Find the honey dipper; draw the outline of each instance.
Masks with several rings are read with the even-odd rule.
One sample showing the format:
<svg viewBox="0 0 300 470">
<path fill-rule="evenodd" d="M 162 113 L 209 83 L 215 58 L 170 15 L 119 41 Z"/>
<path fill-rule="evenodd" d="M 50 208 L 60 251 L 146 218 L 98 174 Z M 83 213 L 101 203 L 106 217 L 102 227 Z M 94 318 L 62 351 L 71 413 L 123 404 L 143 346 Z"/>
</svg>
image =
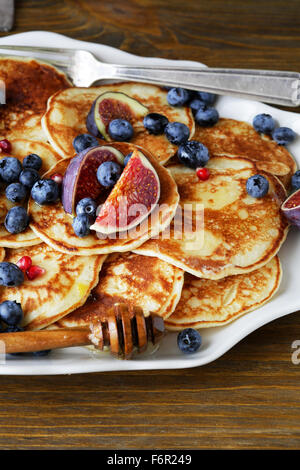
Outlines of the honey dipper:
<svg viewBox="0 0 300 470">
<path fill-rule="evenodd" d="M 109 346 L 112 354 L 119 357 L 126 359 L 130 358 L 135 348 L 139 353 L 145 351 L 149 341 L 155 344 L 161 340 L 165 333 L 163 319 L 157 315 L 153 314 L 145 317 L 141 308 L 135 306 L 130 312 L 126 304 L 117 304 L 108 310 L 107 314 L 96 321 L 94 320 L 88 327 L 76 328 L 67 328 L 52 330 L 30 331 L 0 334 L 0 340 L 5 343 L 5 353 L 30 352 L 52 349 L 79 346 L 94 345 L 98 350 L 103 350 L 105 346 Z"/>
</svg>

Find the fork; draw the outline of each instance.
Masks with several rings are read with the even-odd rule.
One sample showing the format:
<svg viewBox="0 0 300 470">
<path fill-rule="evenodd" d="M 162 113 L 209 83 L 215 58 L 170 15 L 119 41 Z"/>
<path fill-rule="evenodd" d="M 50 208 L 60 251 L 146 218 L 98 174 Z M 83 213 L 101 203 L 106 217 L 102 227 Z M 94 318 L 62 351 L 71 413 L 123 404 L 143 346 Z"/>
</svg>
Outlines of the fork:
<svg viewBox="0 0 300 470">
<path fill-rule="evenodd" d="M 299 84 L 300 74 L 295 72 L 220 68 L 208 68 L 201 66 L 137 65 L 125 65 L 102 62 L 91 53 L 85 50 L 20 46 L 0 45 L 0 55 L 6 55 L 4 51 L 18 55 L 23 52 L 31 57 L 43 60 L 63 70 L 70 78 L 75 86 L 82 87 L 88 87 L 100 80 L 111 79 L 135 81 L 173 87 L 182 87 L 193 90 L 209 92 L 224 95 L 229 95 L 281 105 L 295 107 L 300 104 Z"/>
</svg>

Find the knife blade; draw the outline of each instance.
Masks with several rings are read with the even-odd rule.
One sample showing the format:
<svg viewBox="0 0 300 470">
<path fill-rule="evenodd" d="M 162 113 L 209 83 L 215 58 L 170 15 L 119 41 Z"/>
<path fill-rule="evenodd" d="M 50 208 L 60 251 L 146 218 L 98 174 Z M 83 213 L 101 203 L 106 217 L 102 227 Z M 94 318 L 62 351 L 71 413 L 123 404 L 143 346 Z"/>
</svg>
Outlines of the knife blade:
<svg viewBox="0 0 300 470">
<path fill-rule="evenodd" d="M 14 18 L 14 0 L 0 0 L 0 31 L 7 32 L 11 30 L 13 26 Z"/>
</svg>

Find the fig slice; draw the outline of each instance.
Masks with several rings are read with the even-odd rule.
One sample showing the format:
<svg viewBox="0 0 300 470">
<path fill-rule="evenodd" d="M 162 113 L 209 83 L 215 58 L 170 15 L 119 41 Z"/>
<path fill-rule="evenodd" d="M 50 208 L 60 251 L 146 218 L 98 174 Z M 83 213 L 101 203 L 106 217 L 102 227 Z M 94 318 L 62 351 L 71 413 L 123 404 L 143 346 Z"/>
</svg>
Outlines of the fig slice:
<svg viewBox="0 0 300 470">
<path fill-rule="evenodd" d="M 287 219 L 293 224 L 300 228 L 300 189 L 296 191 L 287 198 L 283 204 L 282 203 L 281 209 Z"/>
<path fill-rule="evenodd" d="M 86 121 L 86 127 L 90 133 L 97 137 L 103 138 L 108 141 L 112 140 L 109 135 L 108 128 L 110 122 L 115 119 L 124 119 L 128 121 L 134 126 L 135 121 L 148 114 L 149 110 L 137 100 L 121 92 L 105 92 L 98 97 L 94 102 L 91 108 Z"/>
<path fill-rule="evenodd" d="M 94 224 L 90 228 L 98 232 L 106 234 L 110 234 L 132 229 L 141 223 L 152 211 L 158 202 L 160 195 L 160 182 L 156 171 L 146 157 L 139 151 L 135 149 L 121 176 L 115 185 L 105 202 L 102 206 Z"/>
<path fill-rule="evenodd" d="M 86 197 L 90 197 L 97 201 L 100 195 L 107 191 L 98 181 L 96 174 L 99 166 L 106 161 L 114 161 L 123 165 L 124 161 L 124 155 L 118 150 L 111 146 L 99 146 L 86 149 L 81 152 L 71 160 L 63 179 L 62 190 L 62 202 L 65 212 L 70 214 L 74 214 L 77 203 L 82 199 Z"/>
</svg>

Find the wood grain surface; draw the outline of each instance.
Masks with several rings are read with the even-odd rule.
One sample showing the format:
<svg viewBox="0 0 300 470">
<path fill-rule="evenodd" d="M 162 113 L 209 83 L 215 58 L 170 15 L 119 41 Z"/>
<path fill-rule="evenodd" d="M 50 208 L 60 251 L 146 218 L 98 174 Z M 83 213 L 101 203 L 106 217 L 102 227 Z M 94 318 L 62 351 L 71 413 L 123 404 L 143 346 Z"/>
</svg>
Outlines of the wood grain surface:
<svg viewBox="0 0 300 470">
<path fill-rule="evenodd" d="M 300 366 L 291 362 L 293 340 L 300 340 L 300 314 L 294 313 L 265 326 L 252 334 L 217 361 L 204 367 L 185 370 L 87 374 L 67 376 L 19 377 L 1 377 L 0 404 L 0 449 L 6 449 L 181 449 L 300 448 Z M 139 55 L 199 60 L 211 66 L 245 67 L 290 70 L 299 70 L 300 48 L 300 20 L 298 0 L 263 0 L 259 2 L 235 0 L 113 0 L 36 0 L 16 1 L 16 21 L 13 33 L 35 30 L 55 31 L 75 38 L 107 44 Z"/>
</svg>

